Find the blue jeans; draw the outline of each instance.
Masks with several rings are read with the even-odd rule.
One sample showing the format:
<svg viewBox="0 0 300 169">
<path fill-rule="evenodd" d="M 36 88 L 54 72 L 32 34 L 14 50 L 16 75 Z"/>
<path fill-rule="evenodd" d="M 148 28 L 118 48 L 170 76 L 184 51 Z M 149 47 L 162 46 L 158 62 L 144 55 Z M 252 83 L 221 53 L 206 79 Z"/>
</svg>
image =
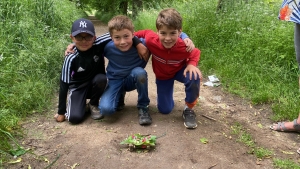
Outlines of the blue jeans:
<svg viewBox="0 0 300 169">
<path fill-rule="evenodd" d="M 165 80 L 160 80 L 156 79 L 157 91 L 157 107 L 160 113 L 165 114 L 169 114 L 172 110 L 174 106 L 173 93 L 174 81 L 176 80 L 184 84 L 185 86 L 185 92 L 186 96 L 185 98 L 185 102 L 190 104 L 194 104 L 196 103 L 199 96 L 200 88 L 200 79 L 198 76 L 195 81 L 193 74 L 191 81 L 189 78 L 190 75 L 188 71 L 186 74 L 186 77 L 184 77 L 183 72 L 186 67 L 184 67 L 179 71 L 177 72 L 173 78 Z"/>
<path fill-rule="evenodd" d="M 137 90 L 138 94 L 137 108 L 144 108 L 148 106 L 150 102 L 148 95 L 148 80 L 147 73 L 144 69 L 140 67 L 135 67 L 128 76 L 122 79 L 109 79 L 108 84 L 108 86 L 102 95 L 100 100 L 99 107 L 100 111 L 102 115 L 110 115 L 114 113 L 116 111 L 121 94 L 127 91 Z"/>
</svg>

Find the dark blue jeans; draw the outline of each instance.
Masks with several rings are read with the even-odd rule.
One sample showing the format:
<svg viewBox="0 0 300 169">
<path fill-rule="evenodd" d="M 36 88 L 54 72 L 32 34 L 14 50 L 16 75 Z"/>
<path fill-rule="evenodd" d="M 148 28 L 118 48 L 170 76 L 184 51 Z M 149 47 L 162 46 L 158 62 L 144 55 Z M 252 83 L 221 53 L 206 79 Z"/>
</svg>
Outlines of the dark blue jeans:
<svg viewBox="0 0 300 169">
<path fill-rule="evenodd" d="M 148 95 L 148 80 L 147 73 L 144 69 L 140 67 L 135 67 L 131 72 L 126 78 L 122 79 L 109 79 L 108 86 L 104 92 L 101 97 L 99 106 L 100 112 L 103 115 L 109 115 L 113 114 L 116 110 L 121 94 L 125 91 L 131 91 L 136 89 L 138 93 L 137 108 L 143 108 L 148 106 L 150 102 Z"/>
<path fill-rule="evenodd" d="M 157 91 L 157 107 L 160 113 L 165 114 L 169 114 L 172 110 L 174 106 L 173 93 L 174 81 L 176 80 L 184 84 L 185 86 L 185 94 L 186 94 L 185 98 L 185 102 L 190 104 L 196 102 L 199 96 L 200 88 L 200 79 L 198 76 L 195 81 L 193 74 L 191 81 L 189 78 L 190 75 L 188 71 L 185 78 L 183 74 L 185 67 L 184 67 L 179 71 L 177 72 L 173 78 L 166 80 L 160 80 L 156 79 Z"/>
</svg>

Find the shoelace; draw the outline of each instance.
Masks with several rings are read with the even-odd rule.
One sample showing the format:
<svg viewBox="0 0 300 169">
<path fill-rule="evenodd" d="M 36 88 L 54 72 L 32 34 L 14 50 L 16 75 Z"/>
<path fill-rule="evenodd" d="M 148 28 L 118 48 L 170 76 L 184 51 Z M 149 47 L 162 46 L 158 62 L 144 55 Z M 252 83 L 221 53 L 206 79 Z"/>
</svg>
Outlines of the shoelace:
<svg viewBox="0 0 300 169">
<path fill-rule="evenodd" d="M 149 117 L 149 114 L 144 111 L 143 112 L 141 115 L 141 117 Z"/>
<path fill-rule="evenodd" d="M 185 116 L 190 117 L 194 117 L 197 115 L 191 110 L 185 110 L 184 113 Z"/>
</svg>

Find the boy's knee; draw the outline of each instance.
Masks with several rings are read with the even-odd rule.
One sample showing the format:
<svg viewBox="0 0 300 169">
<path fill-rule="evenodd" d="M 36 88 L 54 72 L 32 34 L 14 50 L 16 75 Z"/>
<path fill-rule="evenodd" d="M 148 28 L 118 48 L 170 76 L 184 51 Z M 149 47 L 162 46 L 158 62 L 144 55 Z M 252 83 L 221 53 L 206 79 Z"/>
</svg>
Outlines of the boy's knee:
<svg viewBox="0 0 300 169">
<path fill-rule="evenodd" d="M 115 110 L 111 105 L 109 106 L 100 106 L 102 105 L 99 106 L 100 112 L 102 115 L 112 115 L 115 111 Z"/>
<path fill-rule="evenodd" d="M 167 114 L 171 113 L 172 109 L 173 108 L 169 109 L 171 108 L 160 108 L 158 107 L 159 112 L 163 114 Z"/>
<path fill-rule="evenodd" d="M 146 70 L 140 67 L 136 67 L 133 71 L 133 75 L 134 74 L 137 76 L 141 76 L 142 77 L 143 76 L 147 76 L 147 74 Z"/>
<path fill-rule="evenodd" d="M 190 80 L 190 72 L 187 72 L 186 74 L 186 78 L 188 81 L 195 82 L 195 83 L 200 82 L 200 77 L 196 74 L 197 75 L 193 74 L 192 73 L 192 77 Z M 195 78 L 195 76 L 196 76 L 196 77 Z"/>
<path fill-rule="evenodd" d="M 78 124 L 83 121 L 83 117 L 79 116 L 72 116 L 68 119 L 70 123 L 74 124 Z"/>
<path fill-rule="evenodd" d="M 96 75 L 93 81 L 94 81 L 94 83 L 99 85 L 104 84 L 106 85 L 107 81 L 107 79 L 106 75 L 102 74 L 97 74 L 99 75 Z"/>
</svg>

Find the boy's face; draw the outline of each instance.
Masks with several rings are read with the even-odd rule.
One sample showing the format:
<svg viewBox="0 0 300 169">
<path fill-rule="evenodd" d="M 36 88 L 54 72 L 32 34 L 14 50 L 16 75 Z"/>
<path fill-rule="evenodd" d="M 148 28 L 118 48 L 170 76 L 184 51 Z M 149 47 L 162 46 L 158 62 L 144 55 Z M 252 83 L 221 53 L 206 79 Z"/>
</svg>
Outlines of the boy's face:
<svg viewBox="0 0 300 169">
<path fill-rule="evenodd" d="M 121 51 L 123 52 L 127 51 L 132 47 L 133 43 L 132 38 L 134 37 L 133 32 L 127 29 L 125 29 L 118 31 L 114 29 L 111 33 L 111 37 L 113 41 L 115 46 Z"/>
<path fill-rule="evenodd" d="M 86 51 L 92 47 L 93 45 L 94 40 L 95 42 L 96 37 L 91 35 L 87 33 L 81 33 L 75 36 L 75 37 L 71 35 L 70 36 L 71 38 L 78 50 L 82 51 Z"/>
<path fill-rule="evenodd" d="M 167 26 L 162 26 L 161 28 L 157 30 L 157 33 L 159 37 L 160 41 L 164 47 L 168 49 L 174 46 L 177 40 L 177 39 L 180 35 L 182 31 L 180 30 L 168 28 Z"/>
</svg>

